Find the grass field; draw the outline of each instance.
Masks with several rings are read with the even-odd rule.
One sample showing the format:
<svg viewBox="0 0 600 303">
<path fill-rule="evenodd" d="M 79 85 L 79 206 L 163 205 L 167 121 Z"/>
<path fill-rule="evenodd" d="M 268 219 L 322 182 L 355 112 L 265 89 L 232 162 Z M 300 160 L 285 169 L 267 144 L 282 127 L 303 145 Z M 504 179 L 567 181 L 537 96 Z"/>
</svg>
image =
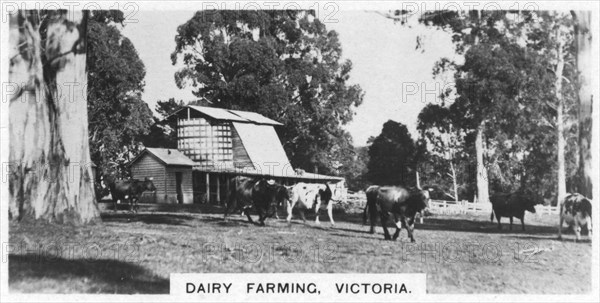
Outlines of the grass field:
<svg viewBox="0 0 600 303">
<path fill-rule="evenodd" d="M 35 223 L 10 225 L 9 286 L 11 293 L 35 292 L 58 293 L 169 293 L 169 273 L 232 272 L 236 273 L 255 272 L 388 273 L 426 273 L 428 293 L 509 293 L 554 294 L 586 293 L 591 291 L 591 243 L 574 243 L 572 233 L 568 233 L 562 242 L 556 239 L 556 217 L 526 215 L 526 232 L 520 231 L 520 221 L 508 232 L 508 221 L 500 232 L 489 220 L 489 215 L 435 215 L 416 225 L 416 244 L 410 244 L 404 229 L 396 242 L 384 241 L 380 226 L 373 235 L 368 233 L 358 208 L 335 212 L 336 226 L 331 229 L 324 214 L 321 218 L 321 227 L 310 221 L 304 224 L 296 218 L 290 228 L 284 221 L 284 211 L 280 212 L 280 220 L 270 219 L 265 227 L 251 225 L 239 214 L 224 222 L 218 208 L 207 213 L 206 209 L 170 209 L 166 211 L 142 211 L 135 215 L 124 211 L 102 213 L 102 224 L 80 227 L 75 227 Z"/>
</svg>

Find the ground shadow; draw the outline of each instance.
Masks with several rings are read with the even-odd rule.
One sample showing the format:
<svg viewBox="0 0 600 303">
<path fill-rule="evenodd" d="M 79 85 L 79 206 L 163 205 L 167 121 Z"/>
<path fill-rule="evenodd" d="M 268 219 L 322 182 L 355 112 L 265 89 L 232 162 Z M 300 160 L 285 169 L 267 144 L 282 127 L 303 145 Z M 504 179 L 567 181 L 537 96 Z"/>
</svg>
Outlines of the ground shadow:
<svg viewBox="0 0 600 303">
<path fill-rule="evenodd" d="M 491 222 L 487 221 L 464 219 L 457 219 L 449 217 L 437 217 L 434 215 L 424 217 L 423 225 L 418 218 L 415 223 L 415 229 L 419 230 L 432 230 L 449 231 L 468 232 L 492 234 L 532 234 L 530 233 L 551 235 L 556 233 L 556 227 L 552 226 L 538 225 L 529 224 L 525 220 L 525 231 L 522 232 L 520 220 L 515 219 L 513 223 L 513 229 L 509 231 L 509 221 L 505 217 L 502 222 L 502 229 L 498 229 L 497 221 Z M 335 221 L 353 223 L 362 226 L 367 233 L 370 222 L 370 217 L 367 221 L 367 225 L 363 225 L 363 213 L 346 213 L 339 211 L 334 217 Z M 388 228 L 396 228 L 391 219 L 387 223 Z M 380 227 L 381 225 L 379 218 L 377 218 L 376 227 Z M 348 229 L 345 231 L 354 232 L 362 232 L 359 230 Z"/>
<path fill-rule="evenodd" d="M 592 243 L 591 239 L 586 235 L 582 235 L 581 239 L 577 241 L 574 234 L 565 234 L 563 231 L 563 238 L 559 240 L 557 233 L 552 234 L 534 235 L 510 235 L 511 238 L 526 240 L 546 240 L 560 242 L 571 243 L 584 244 L 588 244 Z"/>
<path fill-rule="evenodd" d="M 91 293 L 146 294 L 168 294 L 170 286 L 169 280 L 157 276 L 141 266 L 132 263 L 106 259 L 75 259 L 71 260 L 34 254 L 9 255 L 9 285 L 27 283 L 40 279 L 48 279 L 56 281 L 70 280 L 84 283 L 90 287 L 84 292 Z M 50 292 L 71 293 L 72 289 L 59 289 L 53 288 Z M 38 289 L 31 289 L 32 293 L 43 291 Z M 66 283 L 56 282 L 56 285 L 62 285 Z M 77 291 L 81 290 L 80 286 L 76 286 Z M 19 291 L 30 291 L 19 289 Z"/>
<path fill-rule="evenodd" d="M 104 222 L 116 222 L 121 223 L 142 222 L 148 224 L 155 224 L 178 225 L 187 225 L 186 222 L 195 219 L 191 216 L 187 215 L 170 214 L 162 213 L 118 213 L 112 213 L 108 212 L 106 213 L 102 213 L 101 217 Z"/>
<path fill-rule="evenodd" d="M 502 229 L 498 229 L 497 222 L 490 222 L 474 220 L 444 218 L 426 217 L 423 224 L 416 223 L 414 228 L 424 230 L 438 230 L 449 231 L 468 232 L 492 234 L 524 234 L 522 233 L 549 234 L 556 233 L 556 227 L 550 226 L 532 225 L 525 223 L 525 231 L 522 230 L 520 220 L 515 221 L 513 224 L 512 230 L 509 229 L 509 222 L 502 223 Z"/>
</svg>

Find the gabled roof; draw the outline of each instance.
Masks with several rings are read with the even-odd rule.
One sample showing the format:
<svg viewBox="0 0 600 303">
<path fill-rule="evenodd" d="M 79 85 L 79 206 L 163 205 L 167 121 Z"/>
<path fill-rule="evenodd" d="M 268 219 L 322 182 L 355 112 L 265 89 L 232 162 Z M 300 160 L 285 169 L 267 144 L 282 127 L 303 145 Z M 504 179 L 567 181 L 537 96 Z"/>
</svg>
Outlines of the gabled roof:
<svg viewBox="0 0 600 303">
<path fill-rule="evenodd" d="M 227 110 L 245 119 L 258 124 L 275 125 L 284 125 L 281 123 L 254 112 L 243 111 L 233 110 Z"/>
<path fill-rule="evenodd" d="M 130 162 L 130 165 L 134 164 L 137 161 L 145 154 L 147 153 L 149 154 L 165 165 L 170 166 L 193 166 L 198 165 L 194 162 L 177 149 L 153 148 L 147 148 L 142 152 Z"/>
<path fill-rule="evenodd" d="M 246 123 L 232 122 L 233 126 L 242 142 L 243 146 L 249 157 L 255 169 L 263 171 L 288 169 L 292 168 L 279 138 L 274 128 L 268 125 L 261 125 Z"/>
<path fill-rule="evenodd" d="M 174 115 L 184 109 L 189 108 L 208 116 L 213 119 L 231 121 L 245 123 L 251 123 L 265 125 L 283 125 L 283 124 L 259 114 L 254 112 L 242 111 L 225 109 L 221 108 L 200 106 L 188 105 L 177 111 L 170 116 Z"/>
</svg>

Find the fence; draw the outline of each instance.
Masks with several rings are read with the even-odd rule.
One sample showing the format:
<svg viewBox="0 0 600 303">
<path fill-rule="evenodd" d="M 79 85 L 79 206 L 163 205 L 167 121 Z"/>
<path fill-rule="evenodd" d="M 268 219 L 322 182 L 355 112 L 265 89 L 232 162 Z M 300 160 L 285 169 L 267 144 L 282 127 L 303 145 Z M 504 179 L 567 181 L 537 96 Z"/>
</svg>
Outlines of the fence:
<svg viewBox="0 0 600 303">
<path fill-rule="evenodd" d="M 465 214 L 469 212 L 489 212 L 491 209 L 491 204 L 483 203 L 476 203 L 465 201 L 454 201 L 436 200 L 432 200 L 428 203 L 432 212 L 444 214 Z"/>
<path fill-rule="evenodd" d="M 491 213 L 492 207 L 491 203 L 478 203 L 466 201 L 460 201 L 430 200 L 429 204 L 431 211 L 441 214 L 455 214 L 478 213 Z M 355 204 L 362 208 L 366 202 L 366 197 L 364 192 L 352 192 L 348 191 L 346 195 L 348 203 Z M 553 206 L 535 205 L 536 215 L 554 215 L 559 213 L 559 209 L 557 206 Z"/>
<path fill-rule="evenodd" d="M 490 213 L 492 209 L 491 203 L 476 203 L 465 201 L 457 201 L 431 200 L 429 204 L 432 211 L 443 214 L 455 214 L 478 213 Z M 537 215 L 551 215 L 558 214 L 559 210 L 557 206 L 552 206 L 536 205 L 535 207 Z"/>
</svg>

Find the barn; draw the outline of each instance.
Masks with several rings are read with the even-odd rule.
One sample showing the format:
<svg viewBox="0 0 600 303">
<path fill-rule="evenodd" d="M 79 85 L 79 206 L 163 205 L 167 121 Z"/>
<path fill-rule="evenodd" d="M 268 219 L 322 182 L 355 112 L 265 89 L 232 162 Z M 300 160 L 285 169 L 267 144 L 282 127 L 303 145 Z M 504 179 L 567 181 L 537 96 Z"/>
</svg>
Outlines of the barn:
<svg viewBox="0 0 600 303">
<path fill-rule="evenodd" d="M 151 148 L 147 148 L 131 161 L 130 168 L 132 178 L 137 179 L 152 178 L 154 184 L 156 188 L 156 195 L 151 198 L 145 195 L 142 202 L 173 203 L 184 203 L 188 204 L 193 202 L 192 175 L 193 168 L 196 164 L 181 152 L 175 149 Z"/>
<path fill-rule="evenodd" d="M 182 203 L 212 203 L 221 204 L 226 200 L 230 190 L 230 180 L 237 176 L 265 177 L 287 185 L 299 182 L 320 183 L 329 183 L 340 199 L 345 199 L 345 191 L 344 178 L 306 172 L 294 169 L 290 163 L 275 129 L 283 124 L 253 112 L 189 105 L 177 111 L 167 118 L 175 120 L 177 127 L 177 159 L 186 165 L 172 165 L 182 171 L 186 190 L 188 191 L 187 182 L 191 182 L 192 199 L 184 198 Z M 159 149 L 148 149 L 132 162 L 132 175 L 137 178 L 143 177 L 137 173 L 155 169 L 146 167 L 153 164 L 156 168 L 158 164 L 148 161 L 141 163 L 143 154 L 154 155 Z M 167 161 L 159 161 L 167 172 Z M 165 191 L 174 190 L 178 183 L 172 187 L 165 187 Z M 165 173 L 164 178 L 171 179 L 174 175 Z M 157 202 L 172 202 L 165 198 Z M 165 179 L 165 184 L 174 183 Z"/>
</svg>

